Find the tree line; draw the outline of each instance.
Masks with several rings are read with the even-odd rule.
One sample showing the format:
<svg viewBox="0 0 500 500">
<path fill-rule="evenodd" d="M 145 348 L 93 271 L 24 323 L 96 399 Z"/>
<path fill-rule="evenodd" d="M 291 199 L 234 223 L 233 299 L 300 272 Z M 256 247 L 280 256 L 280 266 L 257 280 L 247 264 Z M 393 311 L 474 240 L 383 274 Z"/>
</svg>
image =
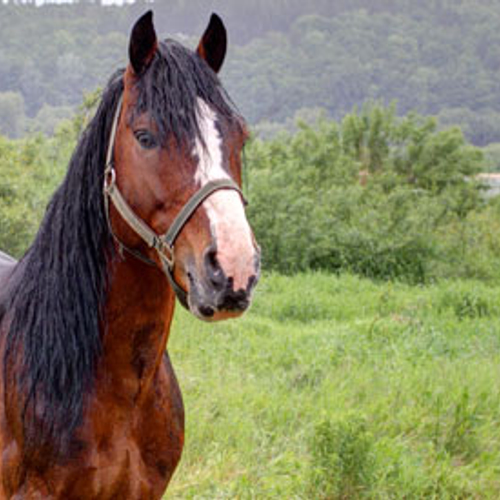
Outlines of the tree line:
<svg viewBox="0 0 500 500">
<path fill-rule="evenodd" d="M 500 4 L 492 0 L 401 0 L 397 2 L 385 0 L 312 0 L 306 3 L 298 0 L 254 1 L 210 0 L 140 1 L 122 6 L 103 6 L 99 2 L 81 1 L 70 4 L 45 4 L 38 7 L 32 4 L 0 3 L 0 132 L 14 138 L 35 131 L 52 133 L 60 120 L 71 115 L 85 93 L 105 85 L 110 73 L 126 62 L 128 33 L 134 20 L 148 8 L 153 8 L 160 36 L 175 36 L 189 45 L 195 45 L 212 11 L 220 12 L 227 25 L 230 39 L 230 53 L 221 76 L 231 95 L 251 124 L 281 125 L 298 113 L 322 109 L 328 117 L 337 120 L 368 100 L 378 100 L 386 104 L 396 100 L 401 116 L 413 110 L 425 115 L 436 115 L 444 125 L 459 124 L 468 139 L 479 146 L 500 142 L 500 83 L 497 76 L 500 65 Z"/>
</svg>

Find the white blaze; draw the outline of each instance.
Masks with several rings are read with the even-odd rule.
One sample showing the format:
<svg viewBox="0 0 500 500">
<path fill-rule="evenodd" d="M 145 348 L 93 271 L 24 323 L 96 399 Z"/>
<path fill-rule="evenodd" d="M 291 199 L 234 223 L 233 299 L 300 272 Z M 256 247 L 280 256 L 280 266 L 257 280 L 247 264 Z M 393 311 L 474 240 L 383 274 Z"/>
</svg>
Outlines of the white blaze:
<svg viewBox="0 0 500 500">
<path fill-rule="evenodd" d="M 249 277 L 255 273 L 254 268 L 255 251 L 251 231 L 245 214 L 242 199 L 237 191 L 225 189 L 212 193 L 202 204 L 210 222 L 212 234 L 217 248 L 217 259 L 225 274 L 234 280 L 234 289 L 246 288 Z M 199 160 L 195 178 L 201 187 L 211 181 L 230 178 L 229 173 L 223 168 L 223 161 L 222 140 L 216 126 L 216 114 L 204 100 L 198 98 L 198 124 L 205 146 L 197 139 L 195 145 L 195 153 Z"/>
</svg>

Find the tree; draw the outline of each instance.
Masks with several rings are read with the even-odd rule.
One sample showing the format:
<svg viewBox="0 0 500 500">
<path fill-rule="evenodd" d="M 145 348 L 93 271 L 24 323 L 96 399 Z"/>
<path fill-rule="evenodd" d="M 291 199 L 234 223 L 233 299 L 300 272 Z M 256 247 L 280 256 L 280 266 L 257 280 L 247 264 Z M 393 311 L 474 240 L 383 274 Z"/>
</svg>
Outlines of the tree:
<svg viewBox="0 0 500 500">
<path fill-rule="evenodd" d="M 24 99 L 20 93 L 12 92 L 0 92 L 0 133 L 13 138 L 19 137 L 24 131 L 25 124 L 24 105 Z"/>
</svg>

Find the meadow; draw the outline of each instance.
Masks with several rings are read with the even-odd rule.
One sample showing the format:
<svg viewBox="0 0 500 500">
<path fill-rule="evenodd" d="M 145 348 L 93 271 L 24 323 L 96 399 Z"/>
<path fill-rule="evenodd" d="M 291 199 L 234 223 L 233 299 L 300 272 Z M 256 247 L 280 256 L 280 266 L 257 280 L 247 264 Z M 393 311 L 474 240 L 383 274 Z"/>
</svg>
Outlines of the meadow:
<svg viewBox="0 0 500 500">
<path fill-rule="evenodd" d="M 307 273 L 290 277 L 269 273 L 261 279 L 252 309 L 240 320 L 214 324 L 203 323 L 178 308 L 168 348 L 183 392 L 186 411 L 186 444 L 184 455 L 165 498 L 180 499 L 357 499 L 421 499 L 498 498 L 500 479 L 500 286 L 477 281 L 454 280 L 419 286 L 390 282 L 377 282 L 355 276 Z"/>
</svg>

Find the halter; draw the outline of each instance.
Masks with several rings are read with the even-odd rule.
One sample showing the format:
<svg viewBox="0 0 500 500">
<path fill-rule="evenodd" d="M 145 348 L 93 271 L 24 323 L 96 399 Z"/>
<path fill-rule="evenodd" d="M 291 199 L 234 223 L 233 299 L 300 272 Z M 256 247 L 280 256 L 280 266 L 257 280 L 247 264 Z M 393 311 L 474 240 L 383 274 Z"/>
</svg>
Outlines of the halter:
<svg viewBox="0 0 500 500">
<path fill-rule="evenodd" d="M 137 251 L 128 247 L 117 237 L 112 228 L 109 211 L 109 200 L 111 202 L 122 218 L 150 248 L 154 248 L 159 256 L 161 267 L 181 304 L 187 307 L 187 292 L 178 285 L 174 278 L 173 273 L 175 262 L 175 249 L 174 245 L 177 238 L 186 224 L 204 200 L 218 190 L 229 189 L 237 191 L 245 202 L 242 192 L 235 182 L 230 179 L 222 179 L 210 181 L 193 194 L 177 215 L 167 232 L 160 236 L 154 231 L 134 212 L 121 193 L 116 182 L 116 174 L 113 161 L 113 153 L 119 119 L 122 106 L 122 96 L 121 96 L 114 116 L 106 158 L 106 166 L 104 174 L 104 203 L 106 216 L 111 234 L 117 243 L 120 250 L 124 250 L 149 265 L 156 266 L 156 262 Z"/>
</svg>

